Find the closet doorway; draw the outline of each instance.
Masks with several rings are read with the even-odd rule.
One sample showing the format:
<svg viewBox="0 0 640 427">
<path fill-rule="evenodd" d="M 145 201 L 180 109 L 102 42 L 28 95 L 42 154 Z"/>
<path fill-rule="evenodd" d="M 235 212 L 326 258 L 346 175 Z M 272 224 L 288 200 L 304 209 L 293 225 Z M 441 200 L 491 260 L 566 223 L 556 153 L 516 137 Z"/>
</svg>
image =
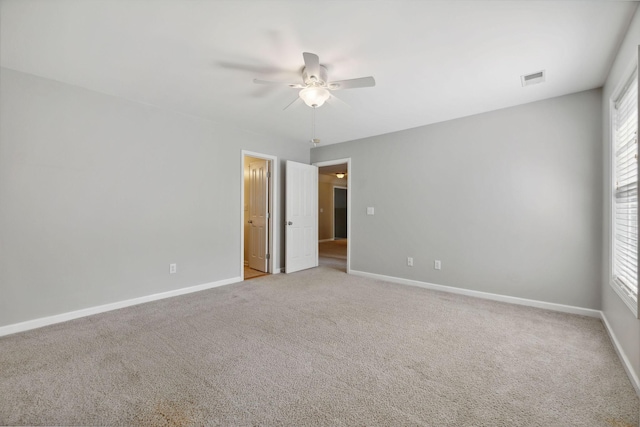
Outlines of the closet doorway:
<svg viewBox="0 0 640 427">
<path fill-rule="evenodd" d="M 273 192 L 275 176 L 274 169 L 275 159 L 269 156 L 243 151 L 242 161 L 243 167 L 242 198 L 243 202 L 242 217 L 242 272 L 241 277 L 245 280 L 265 275 L 273 272 L 274 234 L 274 226 L 273 222 L 274 212 Z"/>
</svg>

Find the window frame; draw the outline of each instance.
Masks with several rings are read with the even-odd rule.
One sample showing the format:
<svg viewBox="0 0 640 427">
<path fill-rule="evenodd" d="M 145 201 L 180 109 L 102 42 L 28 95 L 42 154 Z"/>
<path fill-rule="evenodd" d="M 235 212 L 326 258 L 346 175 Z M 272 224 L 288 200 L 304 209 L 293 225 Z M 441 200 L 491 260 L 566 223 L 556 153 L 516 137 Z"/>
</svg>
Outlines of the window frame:
<svg viewBox="0 0 640 427">
<path fill-rule="evenodd" d="M 635 317 L 638 318 L 640 304 L 637 290 L 635 296 L 628 287 L 618 281 L 614 273 L 616 253 L 616 196 L 617 192 L 616 183 L 616 165 L 617 161 L 616 152 L 616 131 L 615 127 L 616 111 L 615 105 L 617 101 L 621 99 L 629 86 L 633 84 L 633 79 L 638 80 L 638 64 L 635 60 L 624 75 L 624 77 L 613 92 L 609 102 L 609 111 L 610 133 L 609 138 L 610 160 L 610 192 L 610 233 L 609 237 L 610 255 L 609 283 L 628 308 L 632 311 Z M 636 138 L 638 138 L 638 127 L 640 127 L 640 119 L 636 126 Z M 638 271 L 640 267 L 639 265 L 636 270 L 636 279 L 638 279 Z M 640 169 L 638 181 L 640 185 Z M 640 198 L 640 189 L 638 189 L 638 195 Z M 638 86 L 640 89 L 640 81 L 638 81 Z M 639 96 L 637 92 L 636 96 L 637 100 Z M 637 107 L 640 108 L 640 101 Z M 638 108 L 635 113 L 638 115 Z"/>
</svg>

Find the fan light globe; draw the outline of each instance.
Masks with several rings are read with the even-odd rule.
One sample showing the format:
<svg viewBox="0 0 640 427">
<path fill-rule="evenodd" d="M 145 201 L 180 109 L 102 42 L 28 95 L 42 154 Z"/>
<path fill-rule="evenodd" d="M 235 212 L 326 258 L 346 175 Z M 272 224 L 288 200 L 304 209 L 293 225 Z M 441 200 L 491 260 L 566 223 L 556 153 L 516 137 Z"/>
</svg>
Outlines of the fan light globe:
<svg viewBox="0 0 640 427">
<path fill-rule="evenodd" d="M 330 93 L 327 89 L 320 87 L 312 86 L 301 90 L 299 93 L 300 98 L 310 107 L 315 108 L 322 106 L 326 100 L 330 97 Z"/>
</svg>

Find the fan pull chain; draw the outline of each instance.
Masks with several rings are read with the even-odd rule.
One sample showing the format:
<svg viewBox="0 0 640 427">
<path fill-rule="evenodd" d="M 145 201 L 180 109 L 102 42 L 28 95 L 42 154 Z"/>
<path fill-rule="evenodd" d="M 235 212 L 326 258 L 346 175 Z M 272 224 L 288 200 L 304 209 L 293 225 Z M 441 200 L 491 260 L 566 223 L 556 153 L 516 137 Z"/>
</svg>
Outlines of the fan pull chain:
<svg viewBox="0 0 640 427">
<path fill-rule="evenodd" d="M 316 138 L 316 107 L 313 107 L 312 124 L 312 137 L 311 141 L 316 148 L 320 141 L 320 140 Z"/>
</svg>

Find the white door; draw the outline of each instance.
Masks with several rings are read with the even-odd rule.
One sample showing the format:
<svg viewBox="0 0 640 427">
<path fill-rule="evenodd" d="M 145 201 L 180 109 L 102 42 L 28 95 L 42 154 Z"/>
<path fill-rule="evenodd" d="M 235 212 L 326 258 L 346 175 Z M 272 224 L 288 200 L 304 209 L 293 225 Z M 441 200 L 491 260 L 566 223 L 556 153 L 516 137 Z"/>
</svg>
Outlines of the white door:
<svg viewBox="0 0 640 427">
<path fill-rule="evenodd" d="M 289 273 L 318 266 L 317 265 L 318 235 L 317 214 L 318 190 L 318 170 L 316 166 L 287 161 L 286 166 L 286 214 L 285 218 L 286 226 L 285 265 L 285 272 Z"/>
<path fill-rule="evenodd" d="M 266 160 L 252 160 L 249 165 L 249 221 L 250 226 L 249 230 L 249 267 L 256 270 L 267 272 L 267 268 L 268 260 L 267 256 L 268 250 L 268 207 L 269 203 L 268 196 L 268 168 L 269 162 Z"/>
</svg>

